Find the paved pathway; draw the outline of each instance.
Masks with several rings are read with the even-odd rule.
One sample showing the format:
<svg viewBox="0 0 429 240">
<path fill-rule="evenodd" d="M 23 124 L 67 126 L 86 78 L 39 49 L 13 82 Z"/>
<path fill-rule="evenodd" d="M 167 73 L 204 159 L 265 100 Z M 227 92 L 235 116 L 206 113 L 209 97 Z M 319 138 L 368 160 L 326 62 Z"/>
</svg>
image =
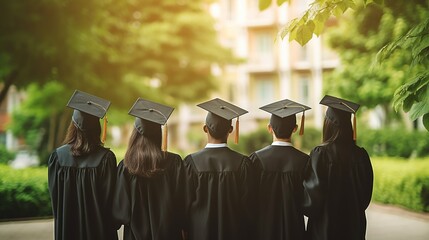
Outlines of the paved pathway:
<svg viewBox="0 0 429 240">
<path fill-rule="evenodd" d="M 418 214 L 393 207 L 375 204 L 371 204 L 367 212 L 367 219 L 368 223 L 367 234 L 367 240 L 429 240 L 429 214 Z M 11 222 L 0 222 L 0 240 L 49 240 L 53 239 L 53 223 L 52 219 L 45 219 L 43 220 Z"/>
</svg>

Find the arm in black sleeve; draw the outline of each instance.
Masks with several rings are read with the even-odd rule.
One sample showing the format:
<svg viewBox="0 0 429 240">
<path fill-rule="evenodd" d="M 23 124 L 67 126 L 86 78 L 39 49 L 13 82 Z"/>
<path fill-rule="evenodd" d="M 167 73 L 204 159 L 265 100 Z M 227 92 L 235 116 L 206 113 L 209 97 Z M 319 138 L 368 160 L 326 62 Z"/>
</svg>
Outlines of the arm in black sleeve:
<svg viewBox="0 0 429 240">
<path fill-rule="evenodd" d="M 329 168 L 328 164 L 329 160 L 323 148 L 324 147 L 317 147 L 313 149 L 310 155 L 310 159 L 305 170 L 304 181 L 303 183 L 304 187 L 304 214 L 309 217 L 316 215 L 320 210 L 324 204 L 327 185 Z"/>
</svg>

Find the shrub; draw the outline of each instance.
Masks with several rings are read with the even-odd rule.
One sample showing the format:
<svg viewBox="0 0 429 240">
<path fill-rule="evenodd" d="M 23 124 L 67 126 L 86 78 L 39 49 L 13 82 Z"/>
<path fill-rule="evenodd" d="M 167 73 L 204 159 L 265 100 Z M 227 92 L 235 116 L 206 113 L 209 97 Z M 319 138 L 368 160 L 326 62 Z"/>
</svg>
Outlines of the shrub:
<svg viewBox="0 0 429 240">
<path fill-rule="evenodd" d="M 429 158 L 423 160 L 419 159 L 407 161 L 399 159 L 376 159 L 372 160 L 374 172 L 374 183 L 373 200 L 378 202 L 391 204 L 400 205 L 413 210 L 429 212 Z"/>
<path fill-rule="evenodd" d="M 429 155 L 429 133 L 425 131 L 408 131 L 402 128 L 396 129 L 361 129 L 358 136 L 357 144 L 365 148 L 371 156 L 386 156 L 408 158 L 415 156 L 416 157 L 423 157 Z"/>
<path fill-rule="evenodd" d="M 0 216 L 5 219 L 12 218 L 20 218 L 33 217 L 48 216 L 52 215 L 50 199 L 47 181 L 47 168 L 30 168 L 17 170 L 5 165 L 0 165 Z"/>
<path fill-rule="evenodd" d="M 0 144 L 0 164 L 7 164 L 7 163 L 15 158 L 15 153 L 8 151 L 4 145 L 2 144 Z"/>
<path fill-rule="evenodd" d="M 234 144 L 229 144 L 229 146 L 233 149 L 238 151 L 243 154 L 248 155 L 255 151 L 260 149 L 272 143 L 272 137 L 267 131 L 266 127 L 261 127 L 256 130 L 256 131 L 246 134 L 241 135 L 239 140 L 239 144 L 238 145 Z"/>
</svg>

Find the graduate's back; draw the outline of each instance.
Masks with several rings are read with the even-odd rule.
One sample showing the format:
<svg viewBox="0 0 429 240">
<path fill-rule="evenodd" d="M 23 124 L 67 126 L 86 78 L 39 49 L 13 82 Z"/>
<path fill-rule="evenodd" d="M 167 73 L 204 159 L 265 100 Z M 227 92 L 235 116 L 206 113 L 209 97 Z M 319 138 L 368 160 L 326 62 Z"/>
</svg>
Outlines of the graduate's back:
<svg viewBox="0 0 429 240">
<path fill-rule="evenodd" d="M 311 240 L 365 240 L 366 222 L 365 210 L 368 206 L 371 199 L 373 182 L 373 172 L 369 156 L 365 149 L 359 147 L 355 144 L 356 134 L 356 125 L 351 123 L 351 114 L 355 114 L 360 105 L 348 101 L 330 96 L 325 96 L 320 103 L 329 106 L 326 113 L 323 131 L 323 144 L 314 148 L 310 154 L 310 163 L 307 168 L 304 182 L 305 194 L 305 201 L 304 210 L 309 218 L 307 231 Z"/>
<path fill-rule="evenodd" d="M 253 211 L 251 203 L 252 199 L 250 189 L 252 185 L 253 178 L 250 161 L 247 157 L 224 146 L 215 148 L 205 148 L 198 152 L 187 156 L 184 161 L 187 174 L 188 187 L 187 192 L 187 214 L 188 212 L 187 231 L 190 239 L 206 240 L 248 239 L 252 232 L 250 211 Z"/>
<path fill-rule="evenodd" d="M 309 159 L 308 155 L 294 148 L 291 144 L 285 143 L 281 145 L 271 145 L 253 153 L 250 157 L 254 165 L 258 177 L 257 190 L 257 218 L 258 239 L 275 240 L 303 240 L 305 230 L 302 205 L 303 188 L 302 184 L 305 167 Z"/>
<path fill-rule="evenodd" d="M 51 196 L 53 212 L 55 220 L 55 240 L 98 239 L 117 239 L 117 232 L 111 222 L 111 216 L 110 212 L 116 178 L 116 159 L 114 154 L 108 149 L 101 147 L 84 156 L 76 157 L 71 155 L 70 145 L 64 145 L 53 152 L 50 157 L 48 163 L 48 176 L 49 188 Z"/>
<path fill-rule="evenodd" d="M 124 240 L 149 239 L 181 239 L 184 219 L 184 173 L 183 165 L 181 157 L 175 153 L 165 152 L 165 159 L 164 170 L 154 176 L 148 177 L 138 176 L 130 173 L 125 166 L 123 161 L 119 162 L 116 192 L 113 207 L 113 214 L 116 222 L 124 225 Z"/>
</svg>

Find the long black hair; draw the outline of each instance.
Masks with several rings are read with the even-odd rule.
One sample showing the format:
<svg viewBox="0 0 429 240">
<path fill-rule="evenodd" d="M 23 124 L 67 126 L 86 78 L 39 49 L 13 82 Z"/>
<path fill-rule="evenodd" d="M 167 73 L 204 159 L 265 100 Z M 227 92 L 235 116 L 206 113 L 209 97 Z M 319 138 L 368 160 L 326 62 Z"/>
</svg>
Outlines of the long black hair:
<svg viewBox="0 0 429 240">
<path fill-rule="evenodd" d="M 333 119 L 332 117 L 326 116 L 325 116 L 323 128 L 323 143 L 327 144 L 330 143 L 336 142 L 337 143 L 352 143 L 354 142 L 353 137 L 353 131 L 350 119 L 350 115 L 349 113 L 348 118 L 343 116 Z M 332 108 L 330 113 L 332 114 Z M 343 115 L 343 113 L 339 114 Z"/>
</svg>

